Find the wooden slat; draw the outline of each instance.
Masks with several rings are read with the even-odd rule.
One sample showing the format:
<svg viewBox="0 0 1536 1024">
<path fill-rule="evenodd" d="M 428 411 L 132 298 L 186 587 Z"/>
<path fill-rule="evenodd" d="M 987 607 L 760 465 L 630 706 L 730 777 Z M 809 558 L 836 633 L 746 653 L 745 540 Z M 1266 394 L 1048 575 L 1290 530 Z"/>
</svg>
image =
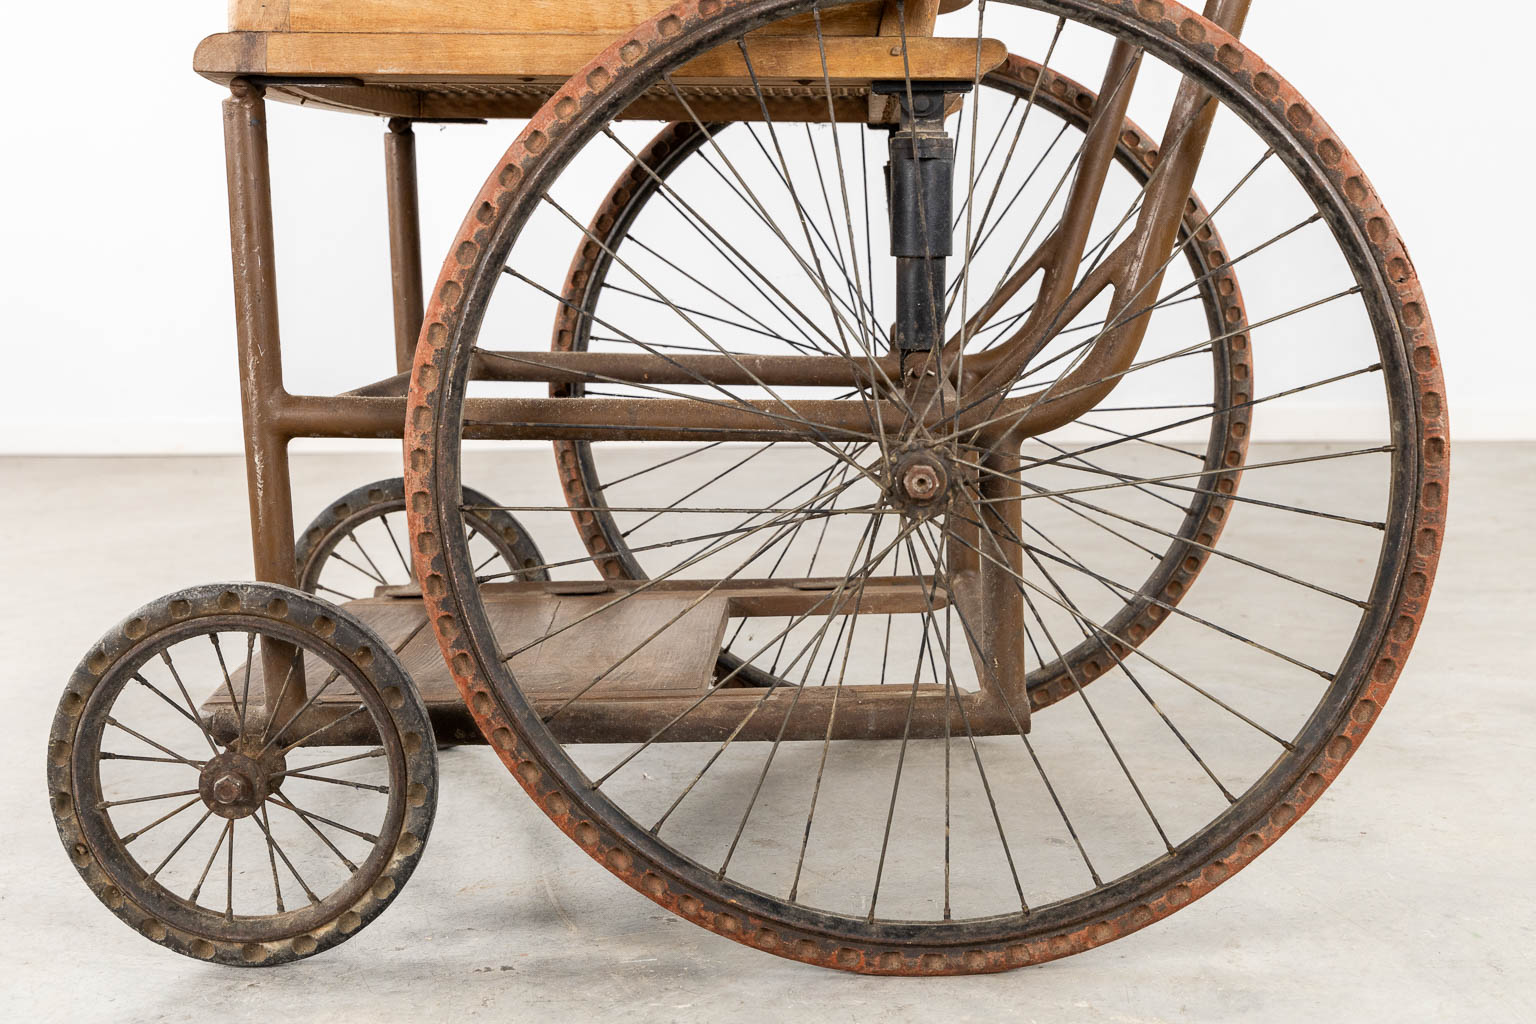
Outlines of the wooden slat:
<svg viewBox="0 0 1536 1024">
<path fill-rule="evenodd" d="M 526 592 L 492 596 L 485 605 L 500 646 L 509 651 L 534 644 L 508 663 L 523 690 L 531 694 L 570 694 L 589 686 L 592 696 L 613 696 L 636 690 L 651 692 L 700 692 L 709 685 L 724 633 L 729 599 L 696 592 L 638 593 L 617 601 L 618 594 L 557 594 Z M 418 600 L 377 598 L 347 603 L 347 610 L 369 625 L 396 653 L 421 690 L 438 694 L 457 693 Z M 314 657 L 306 659 L 306 679 L 315 687 L 328 673 Z M 353 700 L 347 687 L 335 687 L 319 699 L 331 703 Z M 260 659 L 252 671 L 251 693 L 262 693 Z M 228 694 L 220 690 L 210 697 L 209 706 L 229 703 Z"/>
<path fill-rule="evenodd" d="M 546 34 L 586 33 L 619 36 L 670 6 L 669 0 L 284 0 L 280 3 L 267 0 L 233 0 L 229 30 L 283 30 L 297 32 L 497 33 Z M 825 34 L 873 34 L 881 17 L 881 0 L 836 7 L 822 15 L 822 27 Z M 811 16 L 802 14 L 767 27 L 771 35 L 810 31 Z M 275 7 L 282 7 L 282 23 L 277 25 Z"/>
<path fill-rule="evenodd" d="M 274 100 L 348 112 L 432 120 L 530 118 L 558 88 L 556 82 L 530 85 L 486 84 L 446 86 L 442 85 L 336 85 L 288 84 L 270 87 L 268 97 Z M 704 121 L 764 121 L 762 105 L 749 87 L 724 88 L 684 86 L 680 88 L 689 103 L 686 108 L 669 93 L 652 90 L 625 109 L 622 118 L 656 121 L 689 121 L 695 116 Z M 765 89 L 768 117 L 777 122 L 827 122 L 830 114 L 823 89 L 770 87 Z M 839 122 L 865 123 L 867 115 L 867 90 L 835 87 L 833 109 Z"/>
<path fill-rule="evenodd" d="M 726 627 L 726 602 L 724 598 L 644 593 L 617 600 L 618 595 L 531 595 L 504 598 L 487 604 L 499 643 L 509 650 L 531 643 L 537 645 L 511 659 L 509 667 L 526 694 L 572 694 L 585 690 L 594 697 L 631 690 L 703 691 L 710 683 Z"/>
<path fill-rule="evenodd" d="M 882 36 L 907 37 L 932 35 L 940 8 L 940 0 L 885 0 L 880 16 L 877 34 Z"/>
<path fill-rule="evenodd" d="M 290 0 L 228 0 L 228 22 L 230 30 L 253 31 L 287 31 L 290 27 Z"/>
<path fill-rule="evenodd" d="M 482 82 L 565 81 L 613 42 L 608 35 L 277 33 L 226 33 L 206 38 L 198 47 L 193 67 L 209 77 L 225 80 L 236 75 L 356 77 L 373 84 L 467 80 Z M 907 59 L 885 37 L 850 36 L 825 39 L 827 72 L 834 84 L 867 82 L 875 78 L 901 78 L 908 68 L 913 79 L 969 79 L 975 72 L 977 42 L 973 39 L 909 39 Z M 813 37 L 761 39 L 748 50 L 760 82 L 820 83 L 823 79 L 821 48 Z M 746 64 L 736 46 L 726 46 L 700 56 L 673 75 L 678 83 L 749 85 Z M 1001 63 L 1007 54 L 1002 42 L 988 39 L 981 44 L 983 74 Z"/>
<path fill-rule="evenodd" d="M 549 33 L 575 30 L 616 34 L 651 17 L 670 4 L 665 0 L 470 0 L 289 0 L 291 32 L 402 32 L 409 33 L 490 32 Z"/>
</svg>

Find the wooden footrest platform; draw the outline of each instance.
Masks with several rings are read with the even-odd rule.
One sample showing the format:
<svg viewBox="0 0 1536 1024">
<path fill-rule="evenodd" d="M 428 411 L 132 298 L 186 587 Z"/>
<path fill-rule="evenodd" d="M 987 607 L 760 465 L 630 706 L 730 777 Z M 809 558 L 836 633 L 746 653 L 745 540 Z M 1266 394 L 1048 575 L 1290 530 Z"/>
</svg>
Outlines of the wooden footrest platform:
<svg viewBox="0 0 1536 1024">
<path fill-rule="evenodd" d="M 779 687 L 771 693 L 752 687 L 711 689 L 728 619 L 737 616 L 790 616 L 837 603 L 830 599 L 840 580 L 760 581 L 719 585 L 710 581 L 673 581 L 657 584 L 570 582 L 495 584 L 482 588 L 486 611 L 515 678 L 565 742 L 641 742 L 661 733 L 668 742 L 719 741 L 736 731 L 738 740 L 822 740 L 831 722 L 834 739 L 880 738 L 884 736 L 937 737 L 950 735 L 1011 733 L 1020 725 L 986 693 L 967 693 L 957 702 L 936 685 L 908 686 Z M 375 597 L 347 603 L 344 608 L 370 626 L 395 651 L 426 704 L 440 744 L 484 743 L 446 666 L 419 595 L 413 588 L 394 588 Z M 869 581 L 859 605 L 865 614 L 916 613 L 929 602 L 944 604 L 920 579 L 891 578 Z M 291 731 L 302 736 L 357 706 L 350 688 L 332 687 Z M 316 744 L 350 745 L 375 743 L 367 718 L 356 715 L 313 738 Z M 237 717 L 228 693 L 220 688 L 200 709 L 218 735 L 233 734 Z M 257 658 L 251 669 L 249 716 L 263 717 L 262 659 Z M 306 658 L 305 678 L 313 689 L 331 673 L 312 654 Z"/>
</svg>

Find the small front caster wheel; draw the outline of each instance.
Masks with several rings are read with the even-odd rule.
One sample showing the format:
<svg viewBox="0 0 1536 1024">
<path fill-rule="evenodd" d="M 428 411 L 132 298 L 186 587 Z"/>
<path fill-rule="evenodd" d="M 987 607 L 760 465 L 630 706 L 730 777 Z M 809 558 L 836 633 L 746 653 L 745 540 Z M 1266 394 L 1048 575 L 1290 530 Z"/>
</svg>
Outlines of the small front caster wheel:
<svg viewBox="0 0 1536 1024">
<path fill-rule="evenodd" d="M 414 582 L 406 533 L 404 480 L 397 477 L 363 485 L 333 501 L 300 535 L 295 554 L 299 589 L 341 602 L 373 596 L 377 588 L 408 585 Z M 544 559 L 530 535 L 515 517 L 484 494 L 465 487 L 463 516 L 467 542 L 476 557 L 477 573 L 485 582 L 504 582 L 519 579 L 548 580 Z"/>
<path fill-rule="evenodd" d="M 189 956 L 236 966 L 274 965 L 312 955 L 349 938 L 386 908 L 414 869 L 430 832 L 437 794 L 436 751 L 426 710 L 393 651 L 363 623 L 324 601 L 287 587 L 246 583 L 200 586 L 169 595 L 140 608 L 94 646 L 73 673 L 56 713 L 48 753 L 48 781 L 56 824 L 68 855 L 94 893 L 121 919 L 153 941 Z"/>
</svg>

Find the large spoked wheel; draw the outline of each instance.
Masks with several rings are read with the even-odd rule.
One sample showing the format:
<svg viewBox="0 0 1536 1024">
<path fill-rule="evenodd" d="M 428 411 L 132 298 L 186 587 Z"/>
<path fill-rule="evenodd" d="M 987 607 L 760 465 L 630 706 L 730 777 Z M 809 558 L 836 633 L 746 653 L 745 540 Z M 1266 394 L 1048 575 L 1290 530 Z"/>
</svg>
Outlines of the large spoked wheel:
<svg viewBox="0 0 1536 1024">
<path fill-rule="evenodd" d="M 1105 610 L 1104 632 L 1140 641 L 1157 628 L 1190 587 L 1221 532 L 1246 457 L 1253 374 L 1252 352 L 1237 332 L 1247 324 L 1237 277 L 1210 212 L 1192 195 L 1178 239 L 1191 278 L 1164 300 L 1165 305 L 1199 302 L 1211 337 L 1210 367 L 1182 366 L 1185 403 L 1205 432 L 1203 448 L 1187 452 L 1209 472 L 1196 487 L 1141 491 L 1161 504 L 1162 532 L 1141 538 L 1151 560 L 1144 579 L 1118 591 L 1124 607 Z M 719 171 L 717 152 L 731 152 L 735 169 L 758 171 L 751 183 L 759 191 L 776 184 L 777 169 L 741 160 L 742 150 L 765 147 L 767 134 L 759 126 L 678 122 L 664 128 L 622 173 L 589 224 L 569 270 L 555 317 L 553 351 L 636 351 L 632 338 L 656 327 L 655 304 L 626 270 L 637 265 L 684 267 L 687 245 L 709 240 L 707 232 L 676 232 L 669 221 L 688 171 L 670 188 L 666 183 L 688 159 Z M 647 543 L 689 533 L 684 516 L 666 505 L 723 496 L 788 443 L 769 441 L 734 455 L 703 479 L 689 471 L 721 446 L 705 442 L 639 456 L 622 444 L 557 440 L 554 456 L 576 527 L 599 570 L 610 579 L 642 580 L 671 573 L 679 561 L 674 548 Z M 978 204 L 1004 222 L 1052 152 L 1073 152 L 1098 102 L 1091 89 L 1012 54 L 968 103 L 988 127 L 976 173 L 985 186 Z M 1100 639 L 1087 636 L 1064 653 L 1030 669 L 1027 685 L 1032 711 L 1057 702 L 1114 666 Z M 749 295 L 728 299 L 716 292 L 711 327 L 729 324 L 767 340 L 760 349 L 792 354 L 814 348 L 792 319 L 754 308 Z M 736 629 L 719 659 L 718 674 L 751 686 L 784 685 L 770 661 L 751 662 L 751 637 Z M 1157 150 L 1148 133 L 1127 119 L 1114 158 L 1133 189 L 1145 188 L 1157 163 Z M 821 545 L 795 544 L 801 535 L 820 537 L 822 530 L 800 523 L 773 562 L 774 576 L 812 575 L 829 564 Z M 795 484 L 847 478 L 835 459 L 806 457 L 802 447 Z M 816 169 L 835 167 L 838 154 L 824 127 L 805 134 L 806 152 Z M 572 383 L 552 386 L 554 396 L 645 395 L 621 385 Z M 657 511 L 616 515 L 608 504 L 624 506 L 637 491 L 663 498 Z M 1033 114 L 1033 137 L 1049 139 L 1044 156 L 1013 161 Z M 865 168 L 867 131 L 842 132 Z M 1121 436 L 1110 424 L 1084 420 L 1084 430 L 1103 439 Z M 867 205 L 869 181 L 855 179 L 850 200 L 856 209 Z M 1093 456 L 1057 449 L 1064 463 L 1092 466 Z M 975 254 L 1005 244 L 983 227 Z M 819 238 L 828 260 L 848 257 Z M 1134 416 L 1153 410 L 1120 409 Z M 848 247 L 858 262 L 857 239 Z"/>
<path fill-rule="evenodd" d="M 344 602 L 374 595 L 378 588 L 405 586 L 414 583 L 406 537 L 404 479 L 397 477 L 362 485 L 328 505 L 301 533 L 295 551 L 298 589 Z M 467 541 L 480 573 L 488 579 L 548 579 L 543 558 L 531 536 L 517 519 L 479 491 L 466 489 L 464 520 Z"/>
<path fill-rule="evenodd" d="M 474 371 L 531 361 L 491 350 L 487 327 L 560 297 L 563 282 L 547 278 L 548 246 L 595 241 L 569 205 L 591 168 L 627 166 L 656 128 L 621 123 L 665 97 L 706 110 L 713 93 L 673 72 L 722 43 L 750 64 L 761 26 L 812 10 L 803 0 L 700 0 L 644 24 L 561 90 L 515 142 L 478 197 L 436 286 L 415 368 L 406 439 L 412 541 L 434 630 L 479 727 L 540 806 L 593 857 L 651 899 L 726 937 L 811 964 L 878 973 L 961 974 L 1040 962 L 1115 940 L 1187 905 L 1251 862 L 1313 804 L 1357 748 L 1397 681 L 1426 604 L 1443 531 L 1448 455 L 1443 383 L 1423 296 L 1397 231 L 1347 150 L 1305 100 L 1234 37 L 1175 3 L 1051 0 L 986 3 L 970 30 L 1030 56 L 1111 51 L 1125 65 L 1100 96 L 1133 77 L 1190 100 L 1171 124 L 1214 123 L 1194 187 L 1209 200 L 1243 280 L 1247 321 L 1218 330 L 1179 319 L 1177 250 L 1132 294 L 1088 286 L 1113 274 L 1141 209 L 1186 201 L 1189 191 L 1104 189 L 1093 197 L 1091 243 L 1060 257 L 1051 245 L 1077 161 L 1067 158 L 1011 213 L 986 214 L 985 129 L 947 118 L 956 146 L 976 154 L 954 181 L 956 300 L 944 313 L 945 362 L 894 367 L 884 348 L 896 272 L 877 238 L 888 211 L 855 212 L 847 145 L 823 178 L 783 121 L 815 98 L 862 121 L 842 84 L 752 84 L 772 191 L 750 175 L 722 132 L 713 167 L 686 160 L 661 187 L 681 231 L 702 231 L 719 246 L 675 270 L 623 257 L 624 285 L 660 315 L 612 332 L 636 358 L 584 379 L 588 395 L 510 402 Z M 717 678 L 683 702 L 622 701 L 625 717 L 594 731 L 587 691 L 651 643 L 621 647 L 556 701 L 522 665 L 556 636 L 498 635 L 503 598 L 479 586 L 460 535 L 460 451 L 465 438 L 785 443 L 718 499 L 607 506 L 616 517 L 665 511 L 688 529 L 653 543 L 693 547 L 667 578 L 609 587 L 600 599 L 615 622 L 649 596 L 736 594 L 755 635 L 750 660 L 767 657 L 776 685 L 744 692 Z M 1152 634 L 1120 636 L 1108 624 L 1181 528 L 1164 501 L 1241 470 L 1195 581 Z M 1105 652 L 1104 675 L 1032 721 L 998 677 L 1018 662 L 1043 666 L 1086 639 Z M 1227 339 L 1259 348 L 1266 386 L 1232 394 L 1228 408 L 1188 395 L 1189 366 Z M 765 581 L 796 524 L 829 521 L 820 578 Z M 1238 407 L 1249 445 L 1213 471 L 1182 431 Z M 804 355 L 772 362 L 742 325 L 803 341 Z M 1129 321 L 1152 323 L 1123 361 L 1103 356 Z M 845 467 L 789 493 L 799 459 Z M 1032 165 L 1049 143 L 1026 134 L 1007 164 Z M 1072 294 L 1031 312 L 1055 276 Z M 729 310 L 751 292 L 760 325 Z M 694 165 L 717 183 L 711 192 L 681 177 Z M 693 632 L 713 659 L 719 632 Z M 897 319 L 898 342 L 924 325 Z"/>
<path fill-rule="evenodd" d="M 50 739 L 48 777 L 56 823 L 69 856 L 96 896 L 124 922 L 154 941 L 190 957 L 238 966 L 274 965 L 319 953 L 356 933 L 387 907 L 418 863 L 433 820 L 437 787 L 436 750 L 424 707 L 391 649 L 351 615 L 296 590 L 261 584 L 226 584 L 184 589 L 145 606 L 104 637 L 77 668 L 61 700 Z M 288 665 L 273 716 L 264 701 L 264 667 Z"/>
</svg>

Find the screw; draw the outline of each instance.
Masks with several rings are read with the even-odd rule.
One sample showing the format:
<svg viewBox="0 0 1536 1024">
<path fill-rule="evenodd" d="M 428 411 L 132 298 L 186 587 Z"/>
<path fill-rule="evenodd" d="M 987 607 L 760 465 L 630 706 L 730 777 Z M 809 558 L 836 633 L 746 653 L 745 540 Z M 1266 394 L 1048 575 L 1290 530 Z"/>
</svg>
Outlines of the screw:
<svg viewBox="0 0 1536 1024">
<path fill-rule="evenodd" d="M 227 805 L 235 803 L 246 796 L 248 789 L 246 781 L 241 777 L 232 773 L 223 775 L 216 779 L 211 788 L 212 795 L 217 802 Z"/>
<path fill-rule="evenodd" d="M 909 497 L 917 501 L 927 501 L 937 493 L 940 483 L 938 475 L 933 467 L 923 464 L 917 464 L 909 468 L 902 477 L 903 488 Z"/>
</svg>

